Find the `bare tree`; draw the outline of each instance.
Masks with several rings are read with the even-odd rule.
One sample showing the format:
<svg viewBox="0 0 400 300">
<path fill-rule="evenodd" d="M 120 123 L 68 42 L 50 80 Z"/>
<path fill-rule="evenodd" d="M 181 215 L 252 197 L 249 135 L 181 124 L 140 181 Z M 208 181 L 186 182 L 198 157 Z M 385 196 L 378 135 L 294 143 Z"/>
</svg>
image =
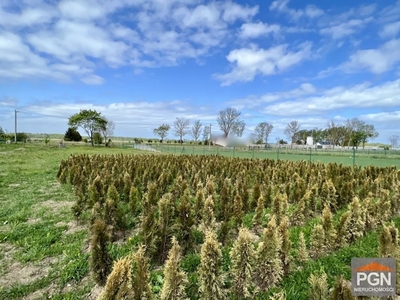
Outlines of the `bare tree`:
<svg viewBox="0 0 400 300">
<path fill-rule="evenodd" d="M 234 128 L 237 123 L 240 122 L 239 118 L 241 114 L 241 112 L 236 109 L 232 107 L 227 107 L 226 109 L 219 111 L 219 115 L 218 116 L 217 121 L 222 132 L 223 131 L 226 138 L 229 134 Z"/>
<path fill-rule="evenodd" d="M 338 124 L 335 123 L 334 120 L 331 120 L 327 122 L 327 137 L 329 141 L 333 147 L 339 143 L 340 136 L 340 132 Z"/>
<path fill-rule="evenodd" d="M 289 122 L 286 127 L 284 131 L 284 133 L 288 138 L 291 142 L 292 145 L 294 142 L 293 138 L 295 137 L 299 130 L 301 125 L 299 124 L 298 120 L 294 120 L 290 122 Z"/>
<path fill-rule="evenodd" d="M 210 137 L 210 125 L 206 125 L 203 130 L 203 140 L 205 141 L 209 139 Z"/>
<path fill-rule="evenodd" d="M 352 118 L 354 119 L 350 119 L 346 120 L 345 126 L 346 130 L 346 139 L 348 143 L 347 147 L 348 146 L 349 147 L 353 140 L 353 136 L 356 131 L 357 127 L 359 126 L 359 122 L 361 122 L 356 118 Z"/>
<path fill-rule="evenodd" d="M 190 124 L 190 120 L 185 118 L 176 118 L 175 122 L 174 123 L 174 131 L 176 136 L 179 136 L 180 140 L 180 143 L 183 143 L 183 136 L 184 136 L 190 131 L 188 131 Z"/>
<path fill-rule="evenodd" d="M 109 144 L 108 140 L 114 133 L 115 128 L 115 124 L 113 121 L 106 119 L 108 118 L 103 117 L 106 123 L 99 129 L 100 133 L 103 135 L 106 148 Z"/>
<path fill-rule="evenodd" d="M 396 148 L 398 145 L 399 139 L 400 139 L 398 135 L 393 135 L 389 137 L 389 140 L 391 144 L 391 148 Z"/>
<path fill-rule="evenodd" d="M 241 137 L 243 134 L 245 128 L 245 124 L 246 125 L 244 121 L 240 120 L 236 122 L 235 122 L 232 128 L 232 132 L 233 132 L 239 137 Z"/>
<path fill-rule="evenodd" d="M 254 131 L 258 141 L 261 141 L 261 143 L 264 143 L 264 140 L 267 145 L 268 141 L 268 138 L 273 128 L 273 125 L 268 123 L 269 122 L 260 122 L 256 127 Z"/>
<path fill-rule="evenodd" d="M 195 121 L 192 127 L 191 132 L 192 135 L 195 141 L 196 142 L 197 142 L 201 134 L 202 129 L 201 131 L 202 124 L 200 120 L 196 120 L 198 121 Z"/>
</svg>

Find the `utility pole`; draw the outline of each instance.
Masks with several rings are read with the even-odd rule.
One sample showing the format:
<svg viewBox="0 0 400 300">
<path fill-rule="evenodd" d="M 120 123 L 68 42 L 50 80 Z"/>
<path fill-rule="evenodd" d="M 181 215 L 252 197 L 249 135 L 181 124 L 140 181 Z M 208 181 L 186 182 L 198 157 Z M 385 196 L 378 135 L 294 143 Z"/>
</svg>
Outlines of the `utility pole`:
<svg viewBox="0 0 400 300">
<path fill-rule="evenodd" d="M 209 149 L 210 151 L 211 141 L 211 130 L 212 126 L 210 123 L 210 136 L 209 145 Z"/>
<path fill-rule="evenodd" d="M 15 110 L 15 131 L 14 142 L 17 143 L 17 112 L 19 111 Z"/>
</svg>

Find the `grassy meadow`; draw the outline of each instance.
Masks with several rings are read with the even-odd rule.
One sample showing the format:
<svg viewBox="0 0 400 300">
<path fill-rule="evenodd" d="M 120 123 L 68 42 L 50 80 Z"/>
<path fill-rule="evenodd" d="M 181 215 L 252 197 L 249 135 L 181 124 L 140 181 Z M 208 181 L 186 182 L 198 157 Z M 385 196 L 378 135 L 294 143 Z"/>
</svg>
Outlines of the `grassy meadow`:
<svg viewBox="0 0 400 300">
<path fill-rule="evenodd" d="M 60 184 L 57 177 L 61 160 L 67 160 L 70 155 L 89 154 L 147 154 L 147 152 L 125 147 L 110 148 L 68 145 L 64 148 L 60 148 L 56 145 L 0 145 L 0 299 L 96 299 L 102 289 L 95 282 L 90 273 L 89 227 L 90 211 L 83 212 L 78 222 L 71 209 L 78 199 L 70 184 Z M 311 259 L 303 265 L 293 264 L 293 270 L 268 292 L 261 295 L 256 299 L 269 299 L 274 292 L 284 291 L 287 299 L 308 299 L 308 291 L 310 287 L 308 280 L 310 274 L 323 271 L 327 274 L 329 287 L 333 285 L 338 276 L 344 275 L 345 279 L 350 279 L 350 262 L 352 257 L 379 257 L 379 229 L 369 231 L 352 243 L 318 258 Z M 197 279 L 196 274 L 200 261 L 200 253 L 195 251 L 183 257 L 182 268 L 189 275 L 188 294 L 194 300 L 198 294 L 190 289 L 196 289 Z M 309 246 L 311 233 L 315 225 L 320 222 L 320 215 L 315 215 L 299 226 L 292 226 L 288 229 L 294 257 L 299 243 L 299 233 L 303 232 Z M 107 248 L 114 261 L 130 253 L 136 245 L 137 235 L 132 231 Z M 155 295 L 159 296 L 163 279 L 162 266 L 151 264 L 151 288 Z M 360 157 L 357 162 L 361 166 L 373 164 L 379 166 L 400 166 L 398 159 Z M 313 156 L 313 161 L 342 163 L 346 165 L 352 165 L 352 157 Z M 221 266 L 227 273 L 231 266 L 229 254 L 234 242 L 226 242 L 221 249 L 223 258 Z M 242 217 L 243 226 L 252 230 L 255 211 L 248 211 Z M 280 159 L 299 160 L 308 160 L 307 154 L 290 154 L 280 153 Z M 208 154 L 201 148 L 188 148 L 176 154 Z M 334 213 L 334 222 L 338 223 L 346 208 L 342 207 Z M 254 153 L 238 151 L 236 157 L 252 158 Z M 398 229 L 400 227 L 400 217 L 395 215 L 390 218 Z M 254 158 L 277 158 L 276 152 L 269 157 L 262 157 L 258 151 Z M 272 210 L 267 208 L 264 214 L 270 214 Z M 263 220 L 263 226 L 267 226 L 267 220 Z M 230 151 L 227 156 L 234 155 Z M 217 154 L 225 155 L 222 151 Z"/>
</svg>

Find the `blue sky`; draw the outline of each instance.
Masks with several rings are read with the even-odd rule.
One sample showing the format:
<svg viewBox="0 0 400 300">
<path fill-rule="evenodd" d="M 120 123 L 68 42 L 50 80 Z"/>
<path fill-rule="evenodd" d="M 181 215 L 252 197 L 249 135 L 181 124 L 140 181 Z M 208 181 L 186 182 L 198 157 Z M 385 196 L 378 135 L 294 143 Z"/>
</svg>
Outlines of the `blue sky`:
<svg viewBox="0 0 400 300">
<path fill-rule="evenodd" d="M 38 133 L 64 133 L 67 129 L 68 117 L 82 109 L 95 109 L 116 123 L 115 135 L 151 137 L 153 129 L 166 122 L 172 124 L 177 117 L 186 117 L 218 128 L 216 118 L 219 111 L 229 106 L 239 109 L 246 124 L 246 132 L 250 133 L 259 122 L 266 121 L 274 125 L 269 141 L 285 137 L 283 133 L 286 124 L 292 120 L 298 120 L 302 129 L 324 128 L 331 118 L 338 124 L 355 117 L 374 125 L 380 134 L 376 141 L 387 143 L 389 136 L 400 133 L 400 1 L 257 1 L 147 0 L 62 0 L 1 0 L 0 5 L 0 126 L 12 133 L 14 129 L 14 109 L 19 110 L 18 117 L 19 131 Z"/>
</svg>

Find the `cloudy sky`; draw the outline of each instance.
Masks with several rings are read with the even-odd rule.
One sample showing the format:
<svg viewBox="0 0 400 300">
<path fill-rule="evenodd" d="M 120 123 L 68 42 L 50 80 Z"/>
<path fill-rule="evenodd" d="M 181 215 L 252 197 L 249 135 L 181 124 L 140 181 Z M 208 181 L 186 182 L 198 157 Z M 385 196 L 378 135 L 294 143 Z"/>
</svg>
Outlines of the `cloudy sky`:
<svg viewBox="0 0 400 300">
<path fill-rule="evenodd" d="M 9 131 L 14 132 L 14 109 L 18 110 L 18 131 L 37 133 L 64 133 L 67 128 L 68 117 L 82 109 L 95 109 L 116 123 L 115 135 L 153 137 L 152 130 L 165 122 L 172 124 L 177 117 L 184 117 L 210 124 L 217 130 L 216 116 L 221 109 L 231 106 L 241 110 L 248 134 L 258 122 L 266 121 L 275 125 L 270 139 L 285 138 L 283 131 L 288 122 L 298 119 L 303 128 L 324 127 L 331 118 L 340 124 L 353 116 L 375 125 L 380 134 L 376 141 L 387 143 L 390 135 L 400 133 L 400 1 L 343 1 L 307 1 L 294 0 L 260 1 L 146 0 L 0 0 L 0 126 Z"/>
</svg>

